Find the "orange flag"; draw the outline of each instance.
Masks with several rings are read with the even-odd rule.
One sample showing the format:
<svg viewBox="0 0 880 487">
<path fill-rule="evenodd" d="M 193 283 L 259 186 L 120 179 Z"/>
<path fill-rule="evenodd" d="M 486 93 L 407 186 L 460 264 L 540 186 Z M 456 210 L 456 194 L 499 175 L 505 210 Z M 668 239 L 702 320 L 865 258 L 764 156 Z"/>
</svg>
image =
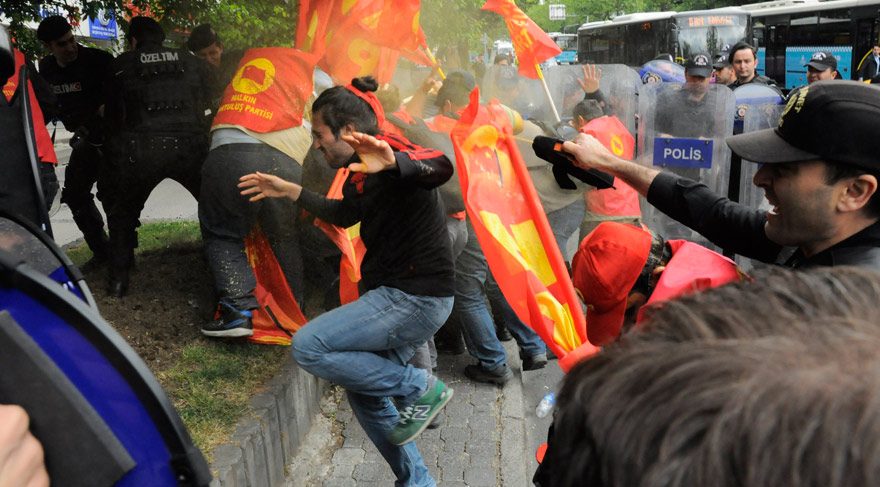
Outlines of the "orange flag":
<svg viewBox="0 0 880 487">
<path fill-rule="evenodd" d="M 292 334 L 305 325 L 307 321 L 291 291 L 274 253 L 259 226 L 255 226 L 245 240 L 245 247 L 249 262 L 257 280 L 255 294 L 259 307 L 254 312 L 252 320 L 254 333 L 248 340 L 255 343 L 282 345 L 290 345 Z"/>
<path fill-rule="evenodd" d="M 216 116 L 212 125 L 229 124 L 239 125 L 258 133 L 273 132 L 301 125 L 306 103 L 312 94 L 313 72 L 317 59 L 316 55 L 292 48 L 273 47 L 249 49 L 244 53 L 233 79 L 226 88 Z"/>
<path fill-rule="evenodd" d="M 518 151 L 506 113 L 496 101 L 482 108 L 479 104 L 479 92 L 476 88 L 471 95 L 471 103 L 463 112 L 451 135 L 456 155 L 456 162 L 466 208 L 491 271 L 504 295 L 519 318 L 536 332 L 560 359 L 560 366 L 566 371 L 581 358 L 595 353 L 598 349 L 588 342 L 584 316 L 566 267 L 524 163 Z"/>
<path fill-rule="evenodd" d="M 332 31 L 328 38 L 324 55 L 318 65 L 325 71 L 339 84 L 348 84 L 352 78 L 368 75 L 375 77 L 380 84 L 390 82 L 397 64 L 400 55 L 399 51 L 380 46 L 373 41 L 373 34 L 362 26 L 356 18 L 349 18 L 341 25 L 332 27 Z"/>
<path fill-rule="evenodd" d="M 516 6 L 513 0 L 487 0 L 482 9 L 497 13 L 503 17 L 509 32 L 519 63 L 519 73 L 523 76 L 537 80 L 540 76 L 537 65 L 545 60 L 560 54 L 561 50 L 549 36 L 523 12 Z"/>
<path fill-rule="evenodd" d="M 329 237 L 340 250 L 342 254 L 340 262 L 340 287 L 339 292 L 341 304 L 346 304 L 359 298 L 358 284 L 361 278 L 360 268 L 366 249 L 364 244 L 359 235 L 360 223 L 348 228 L 337 227 L 316 218 L 313 223 Z M 336 176 L 327 193 L 327 197 L 333 199 L 342 199 L 342 188 L 350 172 L 346 167 L 338 170 Z"/>
</svg>

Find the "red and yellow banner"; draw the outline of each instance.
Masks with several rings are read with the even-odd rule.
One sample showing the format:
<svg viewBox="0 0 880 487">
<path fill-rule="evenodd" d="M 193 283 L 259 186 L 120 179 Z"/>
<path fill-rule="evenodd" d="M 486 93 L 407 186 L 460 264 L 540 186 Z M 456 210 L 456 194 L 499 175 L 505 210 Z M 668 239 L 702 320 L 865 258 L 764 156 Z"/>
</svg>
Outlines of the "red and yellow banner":
<svg viewBox="0 0 880 487">
<path fill-rule="evenodd" d="M 37 148 L 37 156 L 41 163 L 46 163 L 57 164 L 58 160 L 54 149 L 54 145 L 46 127 L 44 116 L 38 102 L 32 82 L 29 79 L 27 83 L 32 122 Z M 23 53 L 15 47 L 14 51 L 15 73 L 7 80 L 2 89 L 6 102 L 11 102 L 15 94 L 18 89 L 21 76 L 21 69 L 26 62 Z"/>
<path fill-rule="evenodd" d="M 587 341 L 586 321 L 566 267 L 513 136 L 506 113 L 496 102 L 480 107 L 478 88 L 471 95 L 471 103 L 464 111 L 451 136 L 455 148 L 456 162 L 466 208 L 491 271 L 504 295 L 519 318 L 536 332 L 560 359 L 560 366 L 566 371 L 580 359 L 599 350 Z"/>
<path fill-rule="evenodd" d="M 534 79 L 541 77 L 538 65 L 545 60 L 556 56 L 562 52 L 556 44 L 541 28 L 516 6 L 513 0 L 487 0 L 481 9 L 491 11 L 501 15 L 504 19 L 510 35 L 519 63 L 519 73 L 523 76 Z"/>
<path fill-rule="evenodd" d="M 339 295 L 341 304 L 346 304 L 359 298 L 358 284 L 361 278 L 360 268 L 366 251 L 365 246 L 359 235 L 360 223 L 348 228 L 337 227 L 321 220 L 315 219 L 314 224 L 324 232 L 339 249 L 341 253 L 339 278 L 340 282 Z M 338 170 L 336 176 L 326 196 L 331 199 L 342 199 L 342 188 L 349 174 L 347 167 Z"/>
<path fill-rule="evenodd" d="M 390 82 L 399 57 L 402 55 L 417 63 L 428 65 L 434 64 L 421 48 L 425 46 L 425 37 L 419 23 L 420 0 L 301 0 L 296 37 L 297 48 L 321 55 L 319 66 L 329 74 L 338 84 L 348 84 L 352 78 L 371 74 L 381 83 Z"/>
<path fill-rule="evenodd" d="M 291 291 L 289 285 L 269 244 L 260 228 L 257 225 L 245 239 L 245 247 L 249 262 L 256 278 L 257 283 L 255 294 L 259 307 L 255 309 L 252 320 L 254 333 L 248 340 L 252 342 L 263 344 L 290 345 L 292 334 L 305 325 L 307 321 Z"/>
<path fill-rule="evenodd" d="M 255 132 L 264 133 L 287 129 L 301 125 L 305 107 L 312 93 L 314 67 L 318 56 L 296 49 L 290 48 L 273 47 L 250 49 L 246 51 L 230 84 L 226 87 L 218 112 L 213 121 L 213 125 L 230 124 L 242 126 Z"/>
</svg>

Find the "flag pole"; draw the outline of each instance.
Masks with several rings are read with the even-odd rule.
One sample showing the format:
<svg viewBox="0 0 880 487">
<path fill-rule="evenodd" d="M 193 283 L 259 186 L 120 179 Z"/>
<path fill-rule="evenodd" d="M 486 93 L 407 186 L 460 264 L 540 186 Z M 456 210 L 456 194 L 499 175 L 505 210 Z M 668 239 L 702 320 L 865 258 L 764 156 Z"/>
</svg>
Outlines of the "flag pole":
<svg viewBox="0 0 880 487">
<path fill-rule="evenodd" d="M 557 109 L 556 108 L 549 89 L 542 71 L 540 65 L 536 64 L 535 66 L 538 76 L 541 81 L 542 87 L 550 105 L 556 122 L 560 124 L 561 119 Z"/>
<path fill-rule="evenodd" d="M 446 78 L 445 74 L 434 56 L 426 45 L 420 46 L 420 47 L 425 53 L 433 64 L 434 69 L 436 70 L 438 74 L 441 78 L 441 80 L 445 80 Z"/>
</svg>

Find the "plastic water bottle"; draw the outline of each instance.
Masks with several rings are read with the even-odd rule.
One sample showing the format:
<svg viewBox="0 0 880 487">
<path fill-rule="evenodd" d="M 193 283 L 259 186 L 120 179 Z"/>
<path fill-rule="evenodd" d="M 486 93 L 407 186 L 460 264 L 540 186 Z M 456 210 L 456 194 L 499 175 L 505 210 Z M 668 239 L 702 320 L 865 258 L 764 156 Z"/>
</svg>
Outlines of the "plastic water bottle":
<svg viewBox="0 0 880 487">
<path fill-rule="evenodd" d="M 555 393 L 552 391 L 546 394 L 539 403 L 536 408 L 535 413 L 538 418 L 544 418 L 552 411 L 555 404 Z"/>
</svg>

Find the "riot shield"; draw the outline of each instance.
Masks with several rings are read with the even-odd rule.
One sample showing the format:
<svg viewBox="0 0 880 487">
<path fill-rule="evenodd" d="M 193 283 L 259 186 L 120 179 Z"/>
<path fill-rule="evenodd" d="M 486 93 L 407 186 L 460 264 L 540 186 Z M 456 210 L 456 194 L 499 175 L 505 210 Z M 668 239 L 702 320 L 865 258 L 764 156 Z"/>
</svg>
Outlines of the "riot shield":
<svg viewBox="0 0 880 487">
<path fill-rule="evenodd" d="M 78 486 L 137 486 L 208 485 L 211 476 L 202 454 L 193 444 L 175 409 L 146 365 L 129 346 L 100 316 L 96 310 L 17 257 L 0 249 L 0 366 L 5 370 L 0 376 L 0 403 L 21 405 L 30 415 L 31 431 L 43 446 L 48 473 L 54 484 Z"/>
<path fill-rule="evenodd" d="M 774 87 L 752 83 L 739 87 L 733 91 L 736 101 L 735 133 L 746 133 L 776 127 L 784 105 L 784 99 L 778 89 Z M 752 181 L 759 166 L 752 161 L 743 161 L 737 181 L 739 185 L 736 191 L 731 193 L 736 195 L 736 201 L 753 208 L 769 207 L 762 190 L 754 185 Z M 731 174 L 731 185 L 734 185 L 736 174 Z M 740 125 L 740 130 L 736 132 L 736 125 Z"/>
<path fill-rule="evenodd" d="M 48 236 L 34 225 L 20 217 L 0 211 L 0 250 L 7 252 L 10 256 L 21 262 L 25 262 L 36 271 L 48 277 L 79 298 L 92 308 L 96 308 L 95 301 L 85 280 L 78 268 L 73 264 L 64 252 L 60 250 Z"/>
<path fill-rule="evenodd" d="M 659 168 L 703 183 L 722 196 L 727 194 L 729 177 L 730 151 L 724 140 L 733 130 L 734 96 L 728 88 L 711 84 L 689 84 L 662 83 L 644 85 L 639 96 L 639 163 Z M 650 228 L 667 238 L 682 238 L 708 245 L 706 239 L 662 213 L 651 205 L 643 201 L 642 209 L 644 221 Z"/>
<path fill-rule="evenodd" d="M 523 77 L 519 74 L 516 66 L 491 65 L 487 67 L 486 72 L 480 85 L 481 99 L 486 102 L 496 99 L 502 104 L 519 112 L 523 119 L 530 119 L 547 120 L 555 123 L 542 86 L 540 80 Z"/>
<path fill-rule="evenodd" d="M 638 107 L 638 91 L 641 84 L 638 73 L 630 67 L 619 64 L 596 65 L 601 74 L 600 83 L 600 94 L 606 105 L 606 113 L 615 116 L 624 123 L 631 133 L 635 133 L 635 117 Z M 584 99 L 584 92 L 578 80 L 583 80 L 583 65 L 560 65 L 546 68 L 544 76 L 555 105 L 563 121 L 572 120 L 572 110 L 577 103 Z"/>
</svg>

